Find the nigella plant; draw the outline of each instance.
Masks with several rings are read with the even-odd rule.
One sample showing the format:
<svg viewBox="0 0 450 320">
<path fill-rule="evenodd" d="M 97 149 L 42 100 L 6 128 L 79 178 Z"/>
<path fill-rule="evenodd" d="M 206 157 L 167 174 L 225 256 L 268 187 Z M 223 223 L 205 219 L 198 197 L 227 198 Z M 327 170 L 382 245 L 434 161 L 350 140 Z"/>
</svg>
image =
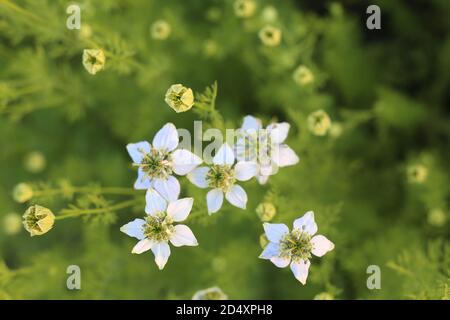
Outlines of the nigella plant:
<svg viewBox="0 0 450 320">
<path fill-rule="evenodd" d="M 167 200 L 172 201 L 178 199 L 180 191 L 180 184 L 173 174 L 181 175 L 185 175 L 202 163 L 201 159 L 190 151 L 183 149 L 176 149 L 179 142 L 179 137 L 176 127 L 171 123 L 167 123 L 163 128 L 158 131 L 153 140 L 152 144 L 144 141 L 127 145 L 127 149 L 133 161 L 133 165 L 138 167 L 138 177 L 134 185 L 135 189 L 144 189 L 154 188 Z"/>
<path fill-rule="evenodd" d="M 261 120 L 251 116 L 246 116 L 240 129 L 238 139 L 235 145 L 235 150 L 238 161 L 250 161 L 255 163 L 258 167 L 257 179 L 260 184 L 265 184 L 271 175 L 275 174 L 279 168 L 294 165 L 299 162 L 299 158 L 293 149 L 284 143 L 288 135 L 290 125 L 286 122 L 268 124 L 267 129 L 263 129 Z"/>
<path fill-rule="evenodd" d="M 185 246 L 198 246 L 197 240 L 190 228 L 183 224 L 174 225 L 174 222 L 181 222 L 187 219 L 193 205 L 193 198 L 186 198 L 168 202 L 153 188 L 147 190 L 145 211 L 148 215 L 143 219 L 136 219 L 121 227 L 121 231 L 132 237 L 136 238 L 140 241 L 132 248 L 132 253 L 139 254 L 151 249 L 155 257 L 155 261 L 159 269 L 162 270 L 167 262 L 171 253 L 169 243 L 176 247 Z"/>
<path fill-rule="evenodd" d="M 201 188 L 212 188 L 207 194 L 207 205 L 209 214 L 215 213 L 222 207 L 224 195 L 228 202 L 237 207 L 245 209 L 247 202 L 247 195 L 245 191 L 240 185 L 236 184 L 237 181 L 247 181 L 256 175 L 257 171 L 257 166 L 254 162 L 242 161 L 235 163 L 235 156 L 231 147 L 225 143 L 219 149 L 213 159 L 212 165 L 199 167 L 195 169 L 187 175 L 188 179 L 195 185 Z"/>
<path fill-rule="evenodd" d="M 318 229 L 314 219 L 314 213 L 310 210 L 302 217 L 295 220 L 293 224 L 293 230 L 290 232 L 288 227 L 284 224 L 276 224 L 264 223 L 264 229 L 269 242 L 260 256 L 260 258 L 269 260 L 275 265 L 280 268 L 284 268 L 290 264 L 291 269 L 296 279 L 305 284 L 308 276 L 308 272 L 310 265 L 310 259 L 313 255 L 321 257 L 330 251 L 334 249 L 334 244 L 323 235 L 315 235 Z"/>
</svg>

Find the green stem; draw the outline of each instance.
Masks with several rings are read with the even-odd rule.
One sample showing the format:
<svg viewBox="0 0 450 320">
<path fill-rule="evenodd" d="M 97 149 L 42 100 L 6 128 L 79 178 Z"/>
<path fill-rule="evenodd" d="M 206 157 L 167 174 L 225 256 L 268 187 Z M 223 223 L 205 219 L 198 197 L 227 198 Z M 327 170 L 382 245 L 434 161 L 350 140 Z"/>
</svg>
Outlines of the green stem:
<svg viewBox="0 0 450 320">
<path fill-rule="evenodd" d="M 123 195 L 132 195 L 136 194 L 136 190 L 128 188 L 116 187 L 97 188 L 93 187 L 75 187 L 70 189 L 75 193 L 98 193 L 102 194 Z M 36 197 L 43 196 L 47 196 L 56 195 L 64 193 L 63 189 L 50 189 L 48 190 L 35 191 L 34 194 Z"/>
<path fill-rule="evenodd" d="M 133 200 L 129 200 L 110 206 L 110 207 L 90 209 L 80 210 L 64 210 L 62 214 L 55 217 L 55 220 L 63 220 L 61 219 L 76 217 L 84 215 L 97 214 L 116 211 L 129 207 L 141 202 L 141 199 L 131 199 Z"/>
</svg>

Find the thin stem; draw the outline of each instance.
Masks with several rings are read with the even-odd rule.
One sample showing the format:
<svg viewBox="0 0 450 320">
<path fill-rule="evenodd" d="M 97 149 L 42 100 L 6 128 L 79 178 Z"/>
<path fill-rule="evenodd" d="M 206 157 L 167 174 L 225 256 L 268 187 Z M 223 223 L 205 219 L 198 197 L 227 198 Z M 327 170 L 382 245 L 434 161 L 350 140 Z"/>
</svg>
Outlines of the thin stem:
<svg viewBox="0 0 450 320">
<path fill-rule="evenodd" d="M 92 187 L 74 187 L 69 189 L 76 193 L 98 193 L 102 194 L 125 195 L 132 195 L 136 194 L 136 190 L 130 189 L 131 188 L 113 187 L 98 188 Z M 41 196 L 45 196 L 56 195 L 64 193 L 64 191 L 61 187 L 60 189 L 55 189 L 39 190 L 34 192 L 34 195 L 38 197 Z"/>
<path fill-rule="evenodd" d="M 99 214 L 109 212 L 117 211 L 134 205 L 141 202 L 141 199 L 131 199 L 133 200 L 128 200 L 114 205 L 109 207 L 101 208 L 90 209 L 80 210 L 64 210 L 62 214 L 55 217 L 55 220 L 61 220 L 67 218 L 82 216 L 82 215 Z"/>
</svg>

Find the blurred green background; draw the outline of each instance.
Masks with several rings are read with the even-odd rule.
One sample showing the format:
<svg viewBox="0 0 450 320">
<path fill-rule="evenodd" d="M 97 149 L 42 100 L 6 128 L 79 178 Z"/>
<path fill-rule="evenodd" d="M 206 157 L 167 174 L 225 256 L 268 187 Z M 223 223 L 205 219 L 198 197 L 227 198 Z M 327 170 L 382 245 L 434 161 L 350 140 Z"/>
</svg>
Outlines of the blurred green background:
<svg viewBox="0 0 450 320">
<path fill-rule="evenodd" d="M 77 1 L 81 8 L 81 30 L 66 29 L 68 0 L 0 0 L 0 299 L 190 299 L 196 291 L 217 285 L 232 299 L 312 299 L 322 292 L 336 299 L 446 299 L 450 298 L 449 187 L 450 2 L 446 0 L 412 1 L 316 1 L 253 1 L 254 11 L 238 6 L 235 1 L 159 1 L 153 0 Z M 287 143 L 301 156 L 300 164 L 282 169 L 263 187 L 252 181 L 244 184 L 250 198 L 246 211 L 226 204 L 218 214 L 207 216 L 205 194 L 182 178 L 182 196 L 193 196 L 196 204 L 188 223 L 200 243 L 198 247 L 172 248 L 172 254 L 163 272 L 156 268 L 152 254 L 131 255 L 135 240 L 118 231 L 121 225 L 144 214 L 142 205 L 123 210 L 58 221 L 49 233 L 31 238 L 23 228 L 18 228 L 18 220 L 30 203 L 49 207 L 56 215 L 72 204 L 80 208 L 102 208 L 129 199 L 130 195 L 103 194 L 102 187 L 132 188 L 136 176 L 124 147 L 130 142 L 152 139 L 157 130 L 169 121 L 182 128 L 193 129 L 193 121 L 203 118 L 205 127 L 219 125 L 237 129 L 247 113 L 269 120 L 287 121 L 292 125 Z M 262 223 L 254 208 L 267 199 L 277 207 L 273 222 L 289 224 L 308 210 L 314 210 L 320 231 L 337 245 L 333 251 L 319 259 L 313 258 L 307 284 L 303 287 L 287 268 L 282 270 L 259 258 Z M 164 94 L 171 84 L 181 83 L 200 93 L 216 80 L 219 86 L 216 107 L 221 116 L 211 117 L 192 110 L 178 115 L 164 103 Z M 105 69 L 93 76 L 82 65 L 83 49 L 102 48 L 106 55 Z M 308 126 L 308 114 L 322 109 L 331 117 L 332 125 L 326 136 L 317 136 Z M 381 30 L 366 29 L 367 5 L 376 3 L 381 9 Z M 67 266 L 78 265 L 81 269 L 81 290 L 66 289 Z M 261 40 L 260 30 L 270 24 L 282 33 L 281 42 L 271 47 Z M 366 285 L 368 265 L 381 267 L 381 290 L 369 290 Z M 35 192 L 27 204 L 14 201 L 13 189 L 20 183 L 27 183 Z M 300 65 L 308 67 L 313 79 L 304 83 L 293 75 Z M 155 22 L 163 20 L 171 28 L 168 35 L 155 30 Z"/>
</svg>

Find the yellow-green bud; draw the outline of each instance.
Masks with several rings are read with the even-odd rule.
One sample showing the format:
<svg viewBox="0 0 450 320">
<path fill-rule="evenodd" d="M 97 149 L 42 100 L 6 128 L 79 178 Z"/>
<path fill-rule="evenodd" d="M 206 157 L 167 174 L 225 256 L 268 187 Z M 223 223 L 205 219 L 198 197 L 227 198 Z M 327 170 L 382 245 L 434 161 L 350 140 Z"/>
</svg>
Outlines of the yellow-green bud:
<svg viewBox="0 0 450 320">
<path fill-rule="evenodd" d="M 314 80 L 314 76 L 311 70 L 305 66 L 301 65 L 294 71 L 293 75 L 293 79 L 298 85 L 303 86 L 307 85 L 313 82 Z"/>
<path fill-rule="evenodd" d="M 223 292 L 219 287 L 211 287 L 213 288 L 209 288 L 202 290 L 196 292 L 193 297 L 192 300 L 227 300 L 228 296 L 225 294 Z"/>
<path fill-rule="evenodd" d="M 236 0 L 234 3 L 234 11 L 236 15 L 237 16 L 243 18 L 248 18 L 254 15 L 256 8 L 256 3 L 252 0 Z"/>
<path fill-rule="evenodd" d="M 36 151 L 32 152 L 31 152 L 25 157 L 24 161 L 24 165 L 27 170 L 32 173 L 38 173 L 45 169 L 46 163 L 46 159 L 44 155 L 40 152 Z"/>
<path fill-rule="evenodd" d="M 256 209 L 256 212 L 259 217 L 263 222 L 267 222 L 272 220 L 276 214 L 276 208 L 272 203 L 268 202 L 263 202 L 258 205 Z"/>
<path fill-rule="evenodd" d="M 24 203 L 28 201 L 33 198 L 34 194 L 33 188 L 28 184 L 26 183 L 18 183 L 13 190 L 13 198 L 16 202 L 20 203 Z"/>
<path fill-rule="evenodd" d="M 106 59 L 104 53 L 101 49 L 85 49 L 83 52 L 83 64 L 85 68 L 90 74 L 94 75 L 98 72 L 104 69 L 105 65 L 105 61 Z"/>
<path fill-rule="evenodd" d="M 260 245 L 263 250 L 267 245 L 269 242 L 269 241 L 265 233 L 264 233 L 260 235 L 259 240 Z"/>
<path fill-rule="evenodd" d="M 271 6 L 266 6 L 263 10 L 261 15 L 263 20 L 267 22 L 273 22 L 277 19 L 278 15 L 278 13 L 275 7 Z"/>
<path fill-rule="evenodd" d="M 272 26 L 268 25 L 264 27 L 259 31 L 259 37 L 262 42 L 264 45 L 272 47 L 277 46 L 280 44 L 282 38 L 282 34 L 281 30 Z"/>
<path fill-rule="evenodd" d="M 193 107 L 194 103 L 194 97 L 192 89 L 186 87 L 181 84 L 175 84 L 170 87 L 166 93 L 165 98 L 165 102 L 173 109 L 178 113 L 187 111 Z"/>
<path fill-rule="evenodd" d="M 324 292 L 317 294 L 314 298 L 314 300 L 334 300 L 334 296 L 332 294 L 325 292 Z"/>
<path fill-rule="evenodd" d="M 25 228 L 30 234 L 32 236 L 41 235 L 46 233 L 53 227 L 54 223 L 55 217 L 51 210 L 47 208 L 37 205 L 33 205 L 27 209 L 23 216 L 23 224 Z"/>
<path fill-rule="evenodd" d="M 444 225 L 445 225 L 447 219 L 446 215 L 444 211 L 440 209 L 432 209 L 428 214 L 428 223 L 433 226 L 437 227 L 441 227 Z"/>
<path fill-rule="evenodd" d="M 168 38 L 170 36 L 171 32 L 171 27 L 169 23 L 164 20 L 157 20 L 152 24 L 151 29 L 151 35 L 153 39 L 160 40 L 164 40 Z"/>
<path fill-rule="evenodd" d="M 411 183 L 422 183 L 427 179 L 428 175 L 428 170 L 426 166 L 421 164 L 415 164 L 417 165 L 412 165 L 408 167 L 407 171 L 408 181 Z"/>
<path fill-rule="evenodd" d="M 21 230 L 22 224 L 21 218 L 19 214 L 13 213 L 8 213 L 3 219 L 3 227 L 5 234 L 9 235 L 13 235 L 18 233 Z"/>
<path fill-rule="evenodd" d="M 331 126 L 331 120 L 327 113 L 323 110 L 319 110 L 314 112 L 309 115 L 307 120 L 309 129 L 313 134 L 318 136 L 322 136 L 326 135 Z"/>
</svg>

